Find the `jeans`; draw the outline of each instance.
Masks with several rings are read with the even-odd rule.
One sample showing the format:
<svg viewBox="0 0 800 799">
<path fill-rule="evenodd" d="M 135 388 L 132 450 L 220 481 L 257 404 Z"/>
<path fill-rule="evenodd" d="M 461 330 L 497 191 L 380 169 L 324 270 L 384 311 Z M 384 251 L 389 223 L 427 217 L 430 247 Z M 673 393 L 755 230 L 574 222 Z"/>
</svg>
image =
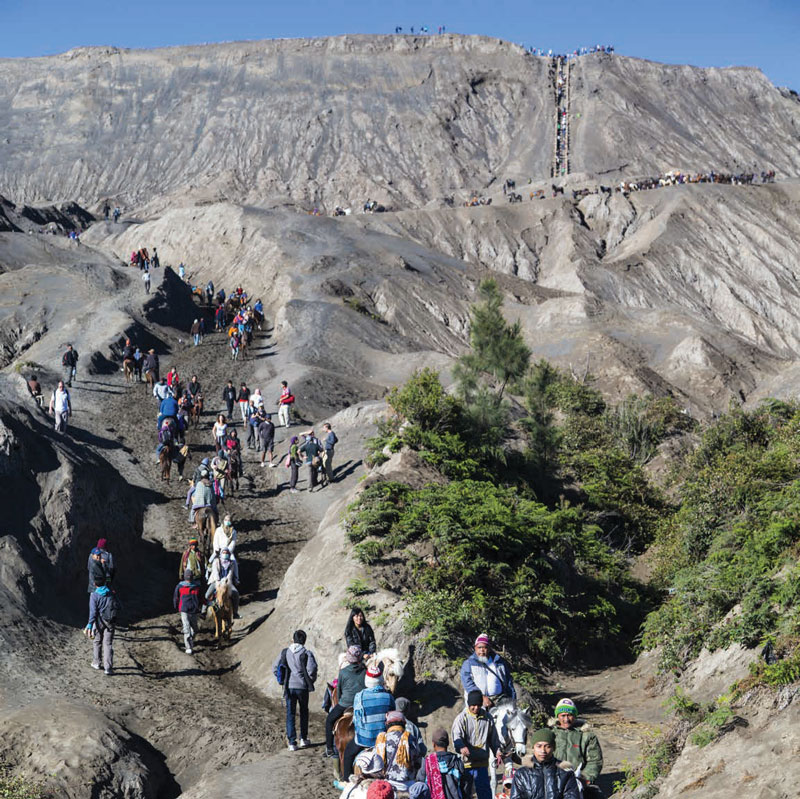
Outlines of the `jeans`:
<svg viewBox="0 0 800 799">
<path fill-rule="evenodd" d="M 199 346 L 200 340 L 201 337 L 199 333 L 195 333 L 197 334 L 194 334 L 194 346 Z"/>
<path fill-rule="evenodd" d="M 326 476 L 329 483 L 333 481 L 333 471 L 332 467 L 334 454 L 334 450 L 332 449 L 330 450 L 326 450 L 323 454 L 323 462 Z"/>
<path fill-rule="evenodd" d="M 293 745 L 297 744 L 296 725 L 295 719 L 297 707 L 299 704 L 300 718 L 300 735 L 301 739 L 308 739 L 308 728 L 309 714 L 308 709 L 309 693 L 307 689 L 288 689 L 285 696 L 286 712 L 286 731 L 288 742 Z"/>
<path fill-rule="evenodd" d="M 290 489 L 295 489 L 297 482 L 299 474 L 299 467 L 297 463 L 293 461 L 290 465 Z"/>
<path fill-rule="evenodd" d="M 198 624 L 198 614 L 181 612 L 180 614 L 182 625 L 182 630 L 186 649 L 192 649 L 194 636 L 197 630 Z"/>
<path fill-rule="evenodd" d="M 465 769 L 468 774 L 472 777 L 474 787 L 477 799 L 492 799 L 492 795 L 488 767 L 483 767 L 479 768 L 473 768 Z"/>
<path fill-rule="evenodd" d="M 61 412 L 55 412 L 55 423 L 54 427 L 56 432 L 62 433 L 66 432 L 69 416 L 69 411 L 63 411 Z"/>
<path fill-rule="evenodd" d="M 101 651 L 102 653 L 102 666 L 106 671 L 110 671 L 113 667 L 113 648 L 114 628 L 113 624 L 106 626 L 104 622 L 98 621 L 95 626 L 95 634 L 93 644 L 93 651 L 94 663 L 101 664 Z"/>
<path fill-rule="evenodd" d="M 71 387 L 72 383 L 73 375 L 73 366 L 64 366 L 64 382 L 66 386 Z"/>
<path fill-rule="evenodd" d="M 331 709 L 326 718 L 325 724 L 326 746 L 328 750 L 333 750 L 334 746 L 334 735 L 333 730 L 336 722 L 344 713 L 346 708 L 336 703 Z"/>
</svg>

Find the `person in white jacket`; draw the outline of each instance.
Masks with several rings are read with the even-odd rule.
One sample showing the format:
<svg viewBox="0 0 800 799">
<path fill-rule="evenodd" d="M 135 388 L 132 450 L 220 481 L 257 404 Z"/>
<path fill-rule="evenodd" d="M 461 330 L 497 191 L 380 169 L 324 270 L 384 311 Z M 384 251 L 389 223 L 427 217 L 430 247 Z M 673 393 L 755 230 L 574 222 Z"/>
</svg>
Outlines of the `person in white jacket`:
<svg viewBox="0 0 800 799">
<path fill-rule="evenodd" d="M 213 550 L 212 561 L 218 559 L 223 549 L 227 548 L 232 556 L 235 556 L 235 550 L 237 539 L 237 532 L 232 523 L 231 516 L 228 514 L 224 516 L 222 524 L 217 527 L 213 539 Z"/>
<path fill-rule="evenodd" d="M 238 564 L 237 560 L 233 557 L 228 548 L 222 548 L 219 558 L 215 559 L 211 565 L 210 572 L 208 579 L 208 587 L 205 597 L 207 603 L 210 603 L 215 595 L 217 582 L 223 579 L 232 571 L 231 592 L 231 598 L 234 614 L 234 618 L 240 618 L 238 613 L 240 597 L 238 592 L 239 578 Z"/>
</svg>

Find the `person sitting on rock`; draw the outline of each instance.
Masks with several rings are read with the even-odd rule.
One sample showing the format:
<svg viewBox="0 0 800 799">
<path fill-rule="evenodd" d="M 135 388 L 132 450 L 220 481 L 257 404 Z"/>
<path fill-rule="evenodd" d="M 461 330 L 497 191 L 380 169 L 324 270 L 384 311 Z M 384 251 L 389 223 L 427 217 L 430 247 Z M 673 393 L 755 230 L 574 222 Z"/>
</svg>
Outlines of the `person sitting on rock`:
<svg viewBox="0 0 800 799">
<path fill-rule="evenodd" d="M 578 712 L 575 704 L 570 698 L 562 698 L 556 706 L 554 716 L 551 723 L 554 727 L 555 741 L 555 756 L 558 760 L 568 762 L 576 769 L 581 768 L 580 778 L 584 785 L 584 791 L 588 796 L 592 793 L 599 794 L 595 784 L 603 766 L 603 755 L 598 739 L 588 722 L 578 718 Z M 588 793 L 587 788 L 591 789 Z"/>
<path fill-rule="evenodd" d="M 216 584 L 230 573 L 232 573 L 232 578 L 230 586 L 231 598 L 235 620 L 240 618 L 238 611 L 240 598 L 238 590 L 239 580 L 238 562 L 227 547 L 221 550 L 220 557 L 214 560 L 211 566 L 208 588 L 205 595 L 206 603 L 212 600 L 215 594 L 216 588 Z"/>
<path fill-rule="evenodd" d="M 359 646 L 365 656 L 372 655 L 376 653 L 376 639 L 372 628 L 366 620 L 364 612 L 361 608 L 355 607 L 351 610 L 345 629 L 344 638 L 347 647 L 355 646 Z"/>
<path fill-rule="evenodd" d="M 561 768 L 559 760 L 554 757 L 555 735 L 551 729 L 541 729 L 532 734 L 533 757 L 532 766 L 519 768 L 514 775 L 511 790 L 511 799 L 580 799 L 581 794 L 573 771 Z"/>
<path fill-rule="evenodd" d="M 463 662 L 460 672 L 461 681 L 465 696 L 471 691 L 478 690 L 483 694 L 483 707 L 492 707 L 500 698 L 505 697 L 511 700 L 516 700 L 516 693 L 509 665 L 501 656 L 492 650 L 489 635 L 481 634 L 476 639 L 474 645 L 474 652 Z"/>
</svg>

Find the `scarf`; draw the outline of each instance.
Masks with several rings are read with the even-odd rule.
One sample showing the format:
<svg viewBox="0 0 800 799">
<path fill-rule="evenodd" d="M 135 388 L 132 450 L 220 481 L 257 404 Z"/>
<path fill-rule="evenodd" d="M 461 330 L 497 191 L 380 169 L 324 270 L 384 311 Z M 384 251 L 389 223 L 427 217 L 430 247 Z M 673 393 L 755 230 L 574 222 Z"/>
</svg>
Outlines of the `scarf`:
<svg viewBox="0 0 800 799">
<path fill-rule="evenodd" d="M 445 799 L 445 795 L 438 757 L 436 753 L 432 752 L 426 756 L 426 773 L 428 786 L 431 794 L 431 799 Z"/>
<path fill-rule="evenodd" d="M 385 765 L 385 773 L 388 773 L 389 768 L 396 763 L 400 767 L 408 769 L 411 765 L 411 759 L 409 749 L 409 735 L 408 731 L 404 731 L 400 738 L 393 762 L 390 764 L 386 762 L 386 753 L 387 733 L 383 732 L 379 733 L 376 742 L 375 748 Z"/>
</svg>

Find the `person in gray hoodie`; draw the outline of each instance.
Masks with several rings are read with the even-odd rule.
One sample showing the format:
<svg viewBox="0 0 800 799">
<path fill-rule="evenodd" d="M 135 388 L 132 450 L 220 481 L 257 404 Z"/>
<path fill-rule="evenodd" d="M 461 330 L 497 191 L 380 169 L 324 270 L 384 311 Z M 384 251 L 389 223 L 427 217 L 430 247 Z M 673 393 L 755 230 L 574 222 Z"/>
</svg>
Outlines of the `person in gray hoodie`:
<svg viewBox="0 0 800 799">
<path fill-rule="evenodd" d="M 283 686 L 286 709 L 286 730 L 289 751 L 297 750 L 296 715 L 298 705 L 300 714 L 300 748 L 309 747 L 308 730 L 309 714 L 308 709 L 310 692 L 314 691 L 314 685 L 317 675 L 317 664 L 313 653 L 305 648 L 306 634 L 303 630 L 296 630 L 293 635 L 293 643 L 288 647 L 283 649 L 273 665 L 273 672 L 279 684 Z"/>
</svg>

